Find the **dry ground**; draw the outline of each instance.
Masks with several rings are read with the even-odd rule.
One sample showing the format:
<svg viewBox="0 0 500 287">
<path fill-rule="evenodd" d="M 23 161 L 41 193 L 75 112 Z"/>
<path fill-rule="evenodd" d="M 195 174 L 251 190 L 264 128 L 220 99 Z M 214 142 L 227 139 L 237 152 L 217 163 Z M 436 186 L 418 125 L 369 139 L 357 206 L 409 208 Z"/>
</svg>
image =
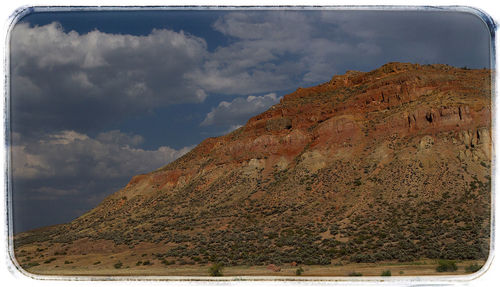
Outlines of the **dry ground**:
<svg viewBox="0 0 500 287">
<path fill-rule="evenodd" d="M 157 260 L 150 260 L 152 265 L 142 265 L 138 266 L 134 263 L 141 260 L 141 255 L 118 254 L 113 256 L 98 256 L 93 255 L 81 256 L 64 256 L 51 262 L 28 268 L 26 272 L 38 275 L 75 276 L 204 276 L 208 277 L 210 264 L 188 265 L 165 265 Z M 465 268 L 475 263 L 481 266 L 485 262 L 475 260 L 457 261 L 458 270 L 454 272 L 437 272 L 436 268 L 438 265 L 437 260 L 423 260 L 414 262 L 350 263 L 342 265 L 327 265 L 293 266 L 286 264 L 282 265 L 280 271 L 276 272 L 264 266 L 237 266 L 223 267 L 223 276 L 291 276 L 296 277 L 295 272 L 300 266 L 304 271 L 301 277 L 318 276 L 348 277 L 352 273 L 360 273 L 364 276 L 379 276 L 385 271 L 389 270 L 392 276 L 422 276 L 463 275 L 467 274 Z M 122 262 L 122 266 L 118 268 L 114 267 L 117 262 Z"/>
</svg>

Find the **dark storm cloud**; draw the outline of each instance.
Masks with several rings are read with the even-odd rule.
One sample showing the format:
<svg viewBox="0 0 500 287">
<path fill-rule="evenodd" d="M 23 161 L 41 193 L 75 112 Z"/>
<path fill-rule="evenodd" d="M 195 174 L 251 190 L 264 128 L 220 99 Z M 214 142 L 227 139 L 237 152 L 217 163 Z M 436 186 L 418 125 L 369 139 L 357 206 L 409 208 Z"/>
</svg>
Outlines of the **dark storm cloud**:
<svg viewBox="0 0 500 287">
<path fill-rule="evenodd" d="M 489 67 L 490 63 L 489 44 L 489 32 L 485 23 L 478 17 L 469 13 L 442 11 L 380 11 L 375 13 L 367 11 L 357 11 L 349 13 L 330 13 L 326 11 L 321 14 L 321 21 L 335 25 L 338 29 L 327 36 L 335 38 L 342 38 L 349 42 L 358 41 L 370 42 L 380 48 L 380 52 L 376 57 L 360 54 L 358 58 L 348 58 L 352 65 L 361 67 L 365 70 L 374 68 L 388 61 L 401 61 L 421 63 L 441 63 L 459 66 L 466 66 L 478 68 Z"/>
</svg>

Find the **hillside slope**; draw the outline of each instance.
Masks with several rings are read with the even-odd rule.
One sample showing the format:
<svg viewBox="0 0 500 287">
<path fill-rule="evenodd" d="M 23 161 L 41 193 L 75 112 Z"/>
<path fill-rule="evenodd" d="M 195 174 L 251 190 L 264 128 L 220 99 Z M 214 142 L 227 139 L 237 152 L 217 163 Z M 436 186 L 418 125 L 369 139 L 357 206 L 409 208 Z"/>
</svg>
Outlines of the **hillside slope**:
<svg viewBox="0 0 500 287">
<path fill-rule="evenodd" d="M 16 259 L 27 269 L 47 256 L 97 254 L 114 254 L 127 251 L 147 254 L 148 261 L 176 265 L 221 262 L 226 265 L 299 264 L 333 264 L 340 261 L 375 262 L 386 260 L 411 261 L 423 258 L 486 259 L 489 252 L 490 224 L 491 110 L 490 70 L 461 69 L 443 65 L 389 63 L 371 72 L 350 71 L 318 86 L 298 89 L 265 112 L 250 119 L 246 125 L 224 136 L 207 139 L 186 155 L 158 170 L 133 177 L 125 187 L 107 198 L 95 208 L 70 223 L 19 234 L 15 237 Z"/>
</svg>

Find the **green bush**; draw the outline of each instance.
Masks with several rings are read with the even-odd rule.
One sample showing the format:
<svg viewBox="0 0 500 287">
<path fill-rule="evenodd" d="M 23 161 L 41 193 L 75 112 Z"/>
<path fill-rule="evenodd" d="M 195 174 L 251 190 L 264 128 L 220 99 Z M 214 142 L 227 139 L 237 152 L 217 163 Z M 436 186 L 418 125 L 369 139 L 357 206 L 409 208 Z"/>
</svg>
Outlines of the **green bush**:
<svg viewBox="0 0 500 287">
<path fill-rule="evenodd" d="M 362 274 L 358 272 L 352 271 L 354 272 L 352 272 L 347 275 L 352 276 L 362 276 Z"/>
<path fill-rule="evenodd" d="M 302 267 L 300 267 L 297 269 L 296 270 L 295 274 L 298 276 L 302 275 L 304 271 Z"/>
<path fill-rule="evenodd" d="M 223 264 L 221 263 L 217 263 L 210 266 L 209 271 L 210 276 L 222 276 L 223 274 L 222 275 Z"/>
<path fill-rule="evenodd" d="M 390 270 L 386 270 L 382 272 L 381 275 L 382 276 L 391 276 L 391 271 Z"/>
<path fill-rule="evenodd" d="M 465 268 L 465 271 L 469 273 L 474 273 L 480 270 L 482 266 L 475 263 L 470 265 Z"/>
<path fill-rule="evenodd" d="M 123 263 L 122 262 L 118 262 L 114 264 L 114 268 L 116 269 L 120 269 L 123 265 Z"/>
<path fill-rule="evenodd" d="M 456 266 L 456 262 L 452 260 L 439 260 L 438 262 L 438 266 L 436 269 L 437 272 L 453 272 L 457 270 L 459 268 Z"/>
</svg>

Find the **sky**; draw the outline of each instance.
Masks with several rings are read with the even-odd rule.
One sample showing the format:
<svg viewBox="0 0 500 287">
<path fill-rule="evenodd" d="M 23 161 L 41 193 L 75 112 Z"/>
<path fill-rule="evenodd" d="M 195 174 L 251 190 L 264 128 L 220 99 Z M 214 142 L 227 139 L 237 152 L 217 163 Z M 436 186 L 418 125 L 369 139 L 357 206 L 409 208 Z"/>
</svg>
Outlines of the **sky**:
<svg viewBox="0 0 500 287">
<path fill-rule="evenodd" d="M 241 126 L 251 117 L 264 111 L 297 88 L 317 85 L 349 70 L 370 71 L 392 61 L 426 64 L 449 64 L 457 67 L 490 68 L 490 31 L 478 16 L 470 13 L 441 10 L 414 11 L 266 10 L 161 10 L 33 12 L 20 19 L 13 28 L 10 37 L 10 138 L 13 229 L 15 233 L 44 226 L 68 222 L 94 207 L 103 199 L 126 185 L 133 175 L 153 171 L 183 155 L 207 137 L 220 136 Z"/>
</svg>

